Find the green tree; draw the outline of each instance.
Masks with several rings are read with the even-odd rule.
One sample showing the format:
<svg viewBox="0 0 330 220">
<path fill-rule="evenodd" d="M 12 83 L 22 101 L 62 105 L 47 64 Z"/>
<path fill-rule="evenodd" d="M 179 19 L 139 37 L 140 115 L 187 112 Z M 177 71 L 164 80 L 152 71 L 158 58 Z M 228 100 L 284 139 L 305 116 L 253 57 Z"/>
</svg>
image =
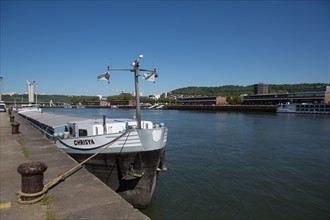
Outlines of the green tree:
<svg viewBox="0 0 330 220">
<path fill-rule="evenodd" d="M 121 95 L 109 96 L 107 99 L 107 101 L 126 101 L 135 99 L 135 97 L 134 97 L 130 94 L 119 94 Z"/>
</svg>

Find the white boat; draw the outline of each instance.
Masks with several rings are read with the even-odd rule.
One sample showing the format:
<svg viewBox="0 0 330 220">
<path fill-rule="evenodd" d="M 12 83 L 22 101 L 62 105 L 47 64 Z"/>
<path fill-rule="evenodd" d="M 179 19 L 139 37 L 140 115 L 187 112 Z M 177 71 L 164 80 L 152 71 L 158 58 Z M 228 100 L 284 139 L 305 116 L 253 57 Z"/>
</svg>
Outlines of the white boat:
<svg viewBox="0 0 330 220">
<path fill-rule="evenodd" d="M 278 105 L 276 111 L 278 113 L 297 113 L 316 114 L 330 114 L 330 104 L 326 104 L 302 103 L 284 103 L 286 104 L 281 103 L 279 104 Z"/>
<path fill-rule="evenodd" d="M 69 122 L 65 127 L 65 132 L 57 134 L 56 144 L 64 151 L 80 163 L 101 149 L 105 149 L 103 151 L 85 164 L 85 168 L 91 172 L 117 192 L 135 207 L 140 208 L 146 207 L 150 202 L 154 192 L 158 172 L 167 170 L 164 164 L 165 154 L 165 149 L 168 130 L 163 124 L 154 124 L 150 121 L 141 121 L 141 128 L 137 128 L 137 121 L 129 119 L 108 119 L 103 122 L 99 120 L 88 119 L 83 121 Z"/>
<path fill-rule="evenodd" d="M 19 113 L 30 111 L 42 112 L 42 109 L 41 109 L 39 104 L 33 104 L 29 103 L 31 104 L 25 104 L 18 106 L 14 107 L 14 111 L 18 112 Z"/>
<path fill-rule="evenodd" d="M 157 104 L 159 103 L 153 105 L 149 107 L 147 108 L 149 109 L 164 109 L 164 105 L 162 104 Z"/>
<path fill-rule="evenodd" d="M 70 122 L 66 124 L 64 132 L 57 134 L 59 145 L 66 153 L 78 153 L 82 151 L 91 153 L 92 151 L 103 147 L 109 144 L 113 144 L 103 152 L 105 153 L 114 152 L 116 153 L 120 152 L 132 152 L 141 151 L 156 150 L 164 147 L 166 143 L 167 130 L 163 124 L 154 124 L 150 121 L 142 121 L 142 127 L 139 129 L 136 128 L 137 124 L 136 120 L 128 119 L 107 119 L 104 124 L 99 120 L 88 119 L 83 121 Z M 126 141 L 124 150 L 122 149 L 124 140 Z M 125 133 L 128 133 L 121 138 L 122 139 L 116 140 Z M 144 138 L 141 141 L 140 136 Z"/>
<path fill-rule="evenodd" d="M 66 116 L 42 113 L 23 112 L 21 115 L 41 130 L 45 132 L 49 138 L 54 139 L 58 147 L 75 159 L 79 163 L 96 154 L 94 157 L 84 164 L 84 167 L 113 189 L 136 208 L 145 208 L 151 201 L 155 188 L 158 175 L 160 171 L 166 171 L 167 169 L 164 164 L 168 130 L 162 123 L 157 124 L 146 120 L 141 120 L 140 103 L 138 95 L 136 97 L 136 115 L 135 119 L 106 119 L 104 115 L 102 119 L 97 119 L 75 118 L 65 119 Z M 135 80 L 135 94 L 139 93 L 137 79 L 139 76 L 139 71 L 148 71 L 139 69 L 139 59 L 143 56 L 140 56 L 132 63 L 133 69 L 119 69 L 134 72 Z M 147 72 L 156 73 L 154 69 Z"/>
</svg>

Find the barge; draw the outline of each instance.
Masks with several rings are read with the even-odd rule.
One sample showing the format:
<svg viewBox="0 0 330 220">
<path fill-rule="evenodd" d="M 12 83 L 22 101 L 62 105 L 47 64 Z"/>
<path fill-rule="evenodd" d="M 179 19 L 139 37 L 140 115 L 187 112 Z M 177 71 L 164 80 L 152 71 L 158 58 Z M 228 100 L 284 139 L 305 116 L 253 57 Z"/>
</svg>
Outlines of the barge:
<svg viewBox="0 0 330 220">
<path fill-rule="evenodd" d="M 132 64 L 133 68 L 127 69 L 112 69 L 108 67 L 108 72 L 97 77 L 99 80 L 103 79 L 109 80 L 110 75 L 109 70 L 128 70 L 134 73 L 136 101 L 136 116 L 134 119 L 118 118 L 114 119 L 98 118 L 85 118 L 69 115 L 61 115 L 49 113 L 43 113 L 39 111 L 23 111 L 19 113 L 40 130 L 45 133 L 48 138 L 55 141 L 58 147 L 69 155 L 79 163 L 84 163 L 84 167 L 109 186 L 136 208 L 143 208 L 147 207 L 151 200 L 155 189 L 159 172 L 168 170 L 164 164 L 165 158 L 165 148 L 167 141 L 168 128 L 162 123 L 154 123 L 151 121 L 141 120 L 140 103 L 138 84 L 139 71 L 146 72 L 149 76 L 158 77 L 156 70 L 144 70 L 139 68 L 139 60 L 144 56 L 140 55 Z"/>
<path fill-rule="evenodd" d="M 284 103 L 286 104 L 279 103 L 276 110 L 277 113 L 295 113 L 314 114 L 330 114 L 330 104 L 322 104 L 302 103 Z"/>
</svg>

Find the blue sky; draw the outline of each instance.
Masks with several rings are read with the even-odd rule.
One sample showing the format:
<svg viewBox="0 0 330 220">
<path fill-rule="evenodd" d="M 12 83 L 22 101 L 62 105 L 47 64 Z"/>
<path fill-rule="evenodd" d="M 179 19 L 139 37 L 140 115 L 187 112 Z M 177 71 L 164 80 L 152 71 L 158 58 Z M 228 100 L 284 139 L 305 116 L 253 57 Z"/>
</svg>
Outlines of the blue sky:
<svg viewBox="0 0 330 220">
<path fill-rule="evenodd" d="M 37 80 L 37 93 L 72 95 L 115 95 L 121 90 L 134 91 L 133 73 L 129 72 L 111 72 L 110 84 L 96 79 L 98 75 L 105 72 L 108 65 L 120 68 L 129 68 L 131 62 L 140 54 L 144 55 L 140 62 L 141 68 L 150 69 L 157 68 L 160 76 L 155 83 L 140 80 L 140 90 L 144 95 L 167 92 L 181 87 L 194 86 L 250 85 L 260 82 L 271 84 L 314 83 L 330 83 L 329 62 L 329 1 L 316 1 L 234 1 L 181 0 L 175 1 L 95 1 L 81 0 L 35 1 L 1 0 L 1 62 L 0 73 L 3 77 L 2 92 L 12 92 L 25 93 L 27 89 L 26 80 Z"/>
</svg>

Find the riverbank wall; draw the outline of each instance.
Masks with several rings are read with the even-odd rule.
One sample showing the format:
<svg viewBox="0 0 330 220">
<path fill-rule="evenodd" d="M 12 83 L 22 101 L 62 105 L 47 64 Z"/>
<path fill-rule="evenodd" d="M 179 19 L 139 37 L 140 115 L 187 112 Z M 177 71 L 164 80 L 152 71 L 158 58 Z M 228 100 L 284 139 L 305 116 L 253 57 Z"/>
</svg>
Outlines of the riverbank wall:
<svg viewBox="0 0 330 220">
<path fill-rule="evenodd" d="M 217 111 L 236 112 L 271 112 L 275 113 L 276 111 L 276 106 L 272 105 L 216 105 L 212 106 L 204 105 L 170 105 L 166 106 L 166 109 L 185 110 L 193 110 L 212 111 Z"/>
<path fill-rule="evenodd" d="M 163 105 L 165 107 L 161 109 L 176 110 L 191 110 L 212 111 L 218 111 L 237 112 L 271 112 L 275 113 L 276 111 L 276 105 Z M 111 106 L 85 106 L 85 108 L 111 108 Z M 116 106 L 116 108 L 128 108 L 135 109 L 135 106 Z M 45 108 L 57 108 L 55 107 L 42 107 Z M 143 107 L 142 105 L 142 108 L 148 109 L 148 107 Z M 56 107 L 59 108 L 64 108 L 62 107 Z"/>
</svg>

